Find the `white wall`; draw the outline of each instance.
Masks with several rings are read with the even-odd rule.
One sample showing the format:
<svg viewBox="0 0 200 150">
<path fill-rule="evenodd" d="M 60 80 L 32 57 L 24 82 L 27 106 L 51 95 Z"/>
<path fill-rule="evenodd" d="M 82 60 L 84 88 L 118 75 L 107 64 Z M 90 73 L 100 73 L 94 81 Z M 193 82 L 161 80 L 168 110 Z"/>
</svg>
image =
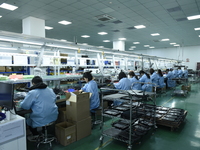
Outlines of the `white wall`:
<svg viewBox="0 0 200 150">
<path fill-rule="evenodd" d="M 144 54 L 155 56 L 169 58 L 181 60 L 183 60 L 185 65 L 188 66 L 189 69 L 193 69 L 196 70 L 196 66 L 197 62 L 200 62 L 200 46 L 193 46 L 189 47 L 177 47 L 173 48 L 159 49 L 154 49 L 142 50 L 134 51 L 135 53 Z M 187 57 L 189 60 L 189 62 L 186 62 Z"/>
</svg>

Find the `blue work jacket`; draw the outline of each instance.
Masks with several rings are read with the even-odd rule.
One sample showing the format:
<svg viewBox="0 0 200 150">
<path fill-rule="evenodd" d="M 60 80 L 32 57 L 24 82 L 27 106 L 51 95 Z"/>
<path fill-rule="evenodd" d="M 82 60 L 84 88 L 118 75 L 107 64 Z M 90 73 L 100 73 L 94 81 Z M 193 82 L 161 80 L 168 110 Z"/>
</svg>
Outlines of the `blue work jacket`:
<svg viewBox="0 0 200 150">
<path fill-rule="evenodd" d="M 154 85 L 152 86 L 157 86 L 158 84 L 159 79 L 159 75 L 155 72 L 150 76 L 152 83 L 156 84 Z"/>
<path fill-rule="evenodd" d="M 149 84 L 147 83 L 152 83 L 151 79 L 146 78 L 146 79 L 143 85 L 142 84 L 142 89 L 143 91 L 152 92 L 153 84 Z"/>
<path fill-rule="evenodd" d="M 162 88 L 166 86 L 166 83 L 164 81 L 164 77 L 163 76 L 159 76 L 159 80 L 158 85 L 159 87 L 157 88 Z"/>
<path fill-rule="evenodd" d="M 188 78 L 188 70 L 184 70 L 183 72 L 183 76 L 184 78 Z"/>
<path fill-rule="evenodd" d="M 183 74 L 183 72 L 180 68 L 178 71 L 178 77 L 181 78 L 182 78 Z"/>
<path fill-rule="evenodd" d="M 175 87 L 176 85 L 176 81 L 171 79 L 175 78 L 174 77 L 174 75 L 170 70 L 166 76 L 167 80 L 167 86 L 170 87 Z"/>
<path fill-rule="evenodd" d="M 146 75 L 147 74 L 143 74 L 141 78 L 138 80 L 141 82 L 145 82 L 146 79 L 148 79 Z"/>
<path fill-rule="evenodd" d="M 141 83 L 135 83 L 137 82 L 141 82 L 134 77 L 133 78 L 129 78 L 130 82 L 131 82 L 131 86 L 132 90 L 142 90 L 142 88 Z"/>
<path fill-rule="evenodd" d="M 55 105 L 56 100 L 56 96 L 52 89 L 51 89 L 47 87 L 43 89 L 34 89 L 28 92 L 28 93 L 25 98 L 20 104 L 21 108 L 28 110 L 30 109 L 33 111 L 30 113 L 30 117 L 27 120 L 27 124 L 33 128 L 40 127 L 44 126 L 52 122 L 57 120 L 58 113 L 58 109 L 56 103 Z"/>
<path fill-rule="evenodd" d="M 81 88 L 82 91 L 91 93 L 92 94 L 90 98 L 90 111 L 93 109 L 95 109 L 99 107 L 100 103 L 98 88 L 97 83 L 93 80 L 89 81 L 89 82 L 85 84 L 83 88 Z"/>
<path fill-rule="evenodd" d="M 116 89 L 125 90 L 130 90 L 131 88 L 131 83 L 129 79 L 127 78 L 122 78 L 119 82 L 114 84 L 114 85 Z"/>
</svg>

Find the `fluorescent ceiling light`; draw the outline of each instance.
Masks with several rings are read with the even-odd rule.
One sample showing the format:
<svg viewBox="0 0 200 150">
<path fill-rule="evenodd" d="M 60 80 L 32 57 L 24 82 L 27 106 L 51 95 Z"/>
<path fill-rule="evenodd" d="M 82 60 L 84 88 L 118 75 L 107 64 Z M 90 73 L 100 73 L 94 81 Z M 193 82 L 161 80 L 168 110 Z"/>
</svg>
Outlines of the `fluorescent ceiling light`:
<svg viewBox="0 0 200 150">
<path fill-rule="evenodd" d="M 104 46 L 98 46 L 98 48 L 104 48 Z"/>
<path fill-rule="evenodd" d="M 161 41 L 169 41 L 171 39 L 161 39 Z"/>
<path fill-rule="evenodd" d="M 46 44 L 46 46 L 53 47 L 61 48 L 72 49 L 77 49 L 75 50 L 79 49 L 75 47 L 70 47 L 57 45 L 51 44 Z"/>
<path fill-rule="evenodd" d="M 98 34 L 103 35 L 109 34 L 105 32 L 98 32 Z"/>
<path fill-rule="evenodd" d="M 47 30 L 49 30 L 53 29 L 53 27 L 45 26 L 46 31 Z"/>
<path fill-rule="evenodd" d="M 158 33 L 155 33 L 151 34 L 151 36 L 157 36 L 161 34 Z"/>
<path fill-rule="evenodd" d="M 131 48 L 136 48 L 136 46 L 131 46 Z"/>
<path fill-rule="evenodd" d="M 43 43 L 30 42 L 26 41 L 16 40 L 10 39 L 0 38 L 0 41 L 3 41 L 14 42 L 28 44 L 39 45 L 43 45 Z"/>
<path fill-rule="evenodd" d="M 175 43 L 170 43 L 170 45 L 173 45 L 177 43 Z"/>
<path fill-rule="evenodd" d="M 118 38 L 118 40 L 126 40 L 126 38 Z"/>
<path fill-rule="evenodd" d="M 142 25 L 133 26 L 137 29 L 146 28 L 146 26 Z"/>
<path fill-rule="evenodd" d="M 129 50 L 135 50 L 133 48 L 129 48 Z"/>
<path fill-rule="evenodd" d="M 1 8 L 7 9 L 12 11 L 18 8 L 17 6 L 12 5 L 5 3 L 4 3 L 0 5 L 0 9 Z"/>
<path fill-rule="evenodd" d="M 60 41 L 66 42 L 68 40 L 62 39 Z"/>
<path fill-rule="evenodd" d="M 179 44 L 175 44 L 174 46 L 181 46 Z"/>
<path fill-rule="evenodd" d="M 59 23 L 65 25 L 71 24 L 73 22 L 66 21 L 64 20 L 57 23 Z"/>
<path fill-rule="evenodd" d="M 196 28 L 193 29 L 195 30 L 200 30 L 200 27 Z"/>
<path fill-rule="evenodd" d="M 85 38 L 89 38 L 91 36 L 87 35 L 82 35 L 81 37 Z"/>
<path fill-rule="evenodd" d="M 0 49 L 6 50 L 4 49 L 9 50 L 17 50 L 17 48 L 9 47 L 0 47 Z"/>
<path fill-rule="evenodd" d="M 140 44 L 140 42 L 133 42 L 133 44 Z"/>
<path fill-rule="evenodd" d="M 82 45 L 89 45 L 86 43 L 82 43 Z"/>
<path fill-rule="evenodd" d="M 144 45 L 144 47 L 149 47 L 151 45 Z"/>
<path fill-rule="evenodd" d="M 200 35 L 199 36 L 200 38 Z"/>
<path fill-rule="evenodd" d="M 186 18 L 189 20 L 200 19 L 200 15 L 193 15 L 195 16 L 190 16 Z"/>
<path fill-rule="evenodd" d="M 103 40 L 103 42 L 110 42 L 110 40 Z"/>
<path fill-rule="evenodd" d="M 0 16 L 1 19 L 3 17 L 1 16 Z"/>
<path fill-rule="evenodd" d="M 156 48 L 152 46 L 150 47 L 148 48 Z"/>
</svg>

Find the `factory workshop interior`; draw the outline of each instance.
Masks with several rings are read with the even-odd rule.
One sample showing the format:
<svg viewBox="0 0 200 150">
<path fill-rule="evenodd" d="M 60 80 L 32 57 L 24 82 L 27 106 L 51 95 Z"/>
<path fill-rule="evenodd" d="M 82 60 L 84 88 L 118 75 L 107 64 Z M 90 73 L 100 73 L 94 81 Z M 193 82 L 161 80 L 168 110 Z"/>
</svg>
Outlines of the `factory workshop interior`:
<svg viewBox="0 0 200 150">
<path fill-rule="evenodd" d="M 200 150 L 200 145 L 200 56 L 200 0 L 0 0 L 0 150 L 126 150 Z"/>
</svg>

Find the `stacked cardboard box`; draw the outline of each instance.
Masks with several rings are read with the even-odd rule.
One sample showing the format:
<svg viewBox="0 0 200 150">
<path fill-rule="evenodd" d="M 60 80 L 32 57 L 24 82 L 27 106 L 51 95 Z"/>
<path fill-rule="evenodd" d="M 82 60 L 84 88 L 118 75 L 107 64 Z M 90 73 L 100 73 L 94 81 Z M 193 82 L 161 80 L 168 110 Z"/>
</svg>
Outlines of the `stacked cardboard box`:
<svg viewBox="0 0 200 150">
<path fill-rule="evenodd" d="M 66 102 L 66 112 L 67 120 L 75 123 L 76 127 L 76 134 L 77 140 L 79 140 L 91 134 L 91 125 L 90 108 L 90 101 L 89 96 L 90 98 L 90 93 L 84 93 L 75 92 L 71 93 L 67 93 L 67 96 L 65 97 L 69 97 L 69 98 Z M 71 94 L 70 97 L 69 96 L 69 94 Z"/>
<path fill-rule="evenodd" d="M 181 89 L 184 90 L 191 91 L 191 85 L 187 85 L 186 87 L 186 85 L 182 85 Z"/>
</svg>

